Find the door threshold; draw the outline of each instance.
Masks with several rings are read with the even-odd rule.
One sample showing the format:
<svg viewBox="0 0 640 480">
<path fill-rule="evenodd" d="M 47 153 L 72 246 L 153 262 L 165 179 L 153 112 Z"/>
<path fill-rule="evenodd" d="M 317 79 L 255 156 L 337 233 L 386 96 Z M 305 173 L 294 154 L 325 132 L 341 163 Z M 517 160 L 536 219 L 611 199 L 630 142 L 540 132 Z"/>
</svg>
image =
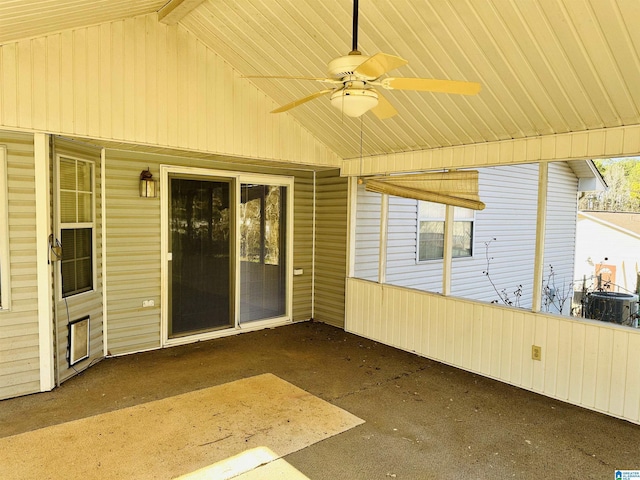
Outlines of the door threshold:
<svg viewBox="0 0 640 480">
<path fill-rule="evenodd" d="M 199 334 L 178 337 L 165 340 L 162 346 L 167 347 L 183 345 L 230 336 L 242 333 L 281 326 L 292 323 L 291 319 L 287 318 L 277 318 L 273 319 L 261 320 L 217 330 Z"/>
</svg>

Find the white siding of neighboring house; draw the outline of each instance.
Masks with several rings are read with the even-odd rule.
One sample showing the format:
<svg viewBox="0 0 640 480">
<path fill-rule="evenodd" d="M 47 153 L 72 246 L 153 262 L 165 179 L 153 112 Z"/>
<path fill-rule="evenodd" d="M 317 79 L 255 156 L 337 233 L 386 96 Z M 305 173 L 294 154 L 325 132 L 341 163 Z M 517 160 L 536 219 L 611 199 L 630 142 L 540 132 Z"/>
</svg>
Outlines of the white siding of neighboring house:
<svg viewBox="0 0 640 480">
<path fill-rule="evenodd" d="M 522 285 L 521 307 L 530 308 L 532 300 L 537 202 L 538 165 L 528 165 L 482 168 L 479 177 L 480 196 L 487 208 L 476 212 L 472 257 L 454 258 L 452 264 L 451 295 L 485 301 L 498 300 L 498 295 L 483 272 L 487 270 L 487 242 L 488 248 L 490 278 L 499 291 L 505 290 L 512 301 L 516 299 L 515 291 Z M 440 293 L 442 286 L 442 259 L 417 263 L 417 200 L 389 196 L 386 283 Z M 576 203 L 577 178 L 565 163 L 550 164 L 545 264 L 553 264 L 557 279 L 571 279 Z M 356 277 L 371 280 L 377 280 L 377 264 L 379 225 L 370 225 L 370 218 L 379 218 L 380 194 L 365 192 L 362 186 L 358 190 L 358 215 L 356 231 Z"/>
<path fill-rule="evenodd" d="M 573 293 L 573 282 L 576 277 L 574 271 L 574 261 L 576 241 L 577 199 L 578 180 L 566 163 L 562 162 L 549 163 L 549 174 L 544 259 L 544 275 L 543 284 L 548 285 L 556 291 L 555 300 L 548 309 L 544 307 L 544 295 L 543 299 L 543 310 L 555 313 L 570 314 L 571 304 Z M 551 272 L 550 266 L 553 266 L 553 276 L 549 276 Z M 558 304 L 562 304 L 562 312 L 558 308 Z"/>
<path fill-rule="evenodd" d="M 7 152 L 8 207 L 11 304 L 10 310 L 0 312 L 0 399 L 32 393 L 40 390 L 40 375 L 36 243 L 36 213 L 34 148 L 33 135 L 18 133 L 0 132 L 0 144 L 6 146 Z"/>
<path fill-rule="evenodd" d="M 616 279 L 615 284 L 620 287 L 619 292 L 635 291 L 637 286 L 637 277 L 640 267 L 640 236 L 630 233 L 626 233 L 586 217 L 578 215 L 575 267 L 577 279 L 585 278 L 590 279 L 595 275 L 595 265 L 602 263 L 616 266 Z"/>
<path fill-rule="evenodd" d="M 380 240 L 380 229 L 381 195 L 377 193 L 365 192 L 365 184 L 360 184 L 357 189 L 356 210 L 355 251 L 355 267 L 354 276 L 358 278 L 374 281 L 378 281 L 378 271 Z"/>
</svg>

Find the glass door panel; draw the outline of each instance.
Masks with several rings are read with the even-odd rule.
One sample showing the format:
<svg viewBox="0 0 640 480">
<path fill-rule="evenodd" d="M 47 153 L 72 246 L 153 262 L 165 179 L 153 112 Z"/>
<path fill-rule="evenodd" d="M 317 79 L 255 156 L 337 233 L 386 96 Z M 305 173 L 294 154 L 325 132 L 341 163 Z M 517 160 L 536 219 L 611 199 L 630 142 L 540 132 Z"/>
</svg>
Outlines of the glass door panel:
<svg viewBox="0 0 640 480">
<path fill-rule="evenodd" d="M 240 246 L 240 309 L 239 322 L 242 323 L 282 316 L 286 314 L 287 267 L 286 262 L 286 197 L 287 187 L 281 186 L 241 183 L 239 222 Z"/>
<path fill-rule="evenodd" d="M 232 272 L 230 267 L 232 263 L 231 206 L 231 182 L 198 178 L 183 178 L 169 177 L 170 202 L 169 215 L 169 251 L 171 255 L 169 265 L 169 338 L 199 333 L 233 326 Z"/>
</svg>

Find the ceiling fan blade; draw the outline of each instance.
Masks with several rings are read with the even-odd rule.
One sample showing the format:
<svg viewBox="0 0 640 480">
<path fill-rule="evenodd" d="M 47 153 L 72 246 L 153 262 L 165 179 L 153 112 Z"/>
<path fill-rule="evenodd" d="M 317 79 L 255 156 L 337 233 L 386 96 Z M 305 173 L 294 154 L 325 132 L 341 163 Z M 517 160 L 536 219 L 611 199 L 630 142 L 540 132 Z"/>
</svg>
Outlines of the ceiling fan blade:
<svg viewBox="0 0 640 480">
<path fill-rule="evenodd" d="M 241 76 L 241 78 L 258 79 L 275 79 L 306 80 L 317 81 L 327 83 L 338 84 L 342 84 L 341 80 L 334 79 L 322 77 L 315 77 L 293 76 L 266 76 L 257 75 L 253 76 Z"/>
<path fill-rule="evenodd" d="M 408 63 L 408 61 L 400 57 L 395 56 L 383 53 L 377 53 L 365 61 L 356 68 L 354 73 L 375 79 L 392 70 Z"/>
<path fill-rule="evenodd" d="M 279 113 L 284 112 L 303 104 L 314 99 L 333 91 L 333 89 L 324 89 L 326 90 L 319 91 L 305 97 L 296 100 L 290 103 L 273 110 L 271 113 Z"/>
<path fill-rule="evenodd" d="M 436 92 L 467 95 L 474 95 L 480 92 L 481 88 L 481 84 L 473 82 L 417 78 L 385 78 L 380 84 L 385 88 L 389 89 L 408 90 Z"/>
<path fill-rule="evenodd" d="M 378 96 L 378 102 L 377 106 L 371 109 L 371 112 L 379 119 L 383 120 L 394 116 L 398 113 L 394 106 L 378 91 L 375 92 Z"/>
</svg>

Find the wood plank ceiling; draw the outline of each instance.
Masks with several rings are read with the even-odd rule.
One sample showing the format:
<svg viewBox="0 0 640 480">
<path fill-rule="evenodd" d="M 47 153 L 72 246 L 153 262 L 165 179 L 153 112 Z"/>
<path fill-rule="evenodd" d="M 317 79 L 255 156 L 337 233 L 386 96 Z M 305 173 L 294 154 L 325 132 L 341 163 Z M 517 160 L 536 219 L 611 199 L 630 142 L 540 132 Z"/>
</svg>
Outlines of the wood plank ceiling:
<svg viewBox="0 0 640 480">
<path fill-rule="evenodd" d="M 406 58 L 410 63 L 390 73 L 394 76 L 438 78 L 481 82 L 483 89 L 476 97 L 385 90 L 385 95 L 400 113 L 391 119 L 379 120 L 369 113 L 359 119 L 344 117 L 330 105 L 328 97 L 319 98 L 288 112 L 342 158 L 352 158 L 370 155 L 640 124 L 640 29 L 635 28 L 640 15 L 639 0 L 360 0 L 359 51 L 369 55 L 380 51 Z M 178 22 L 224 58 L 243 75 L 288 75 L 324 77 L 328 61 L 351 50 L 352 0 L 206 0 Z M 6 0 L 0 3 L 0 42 L 114 18 L 158 11 L 166 1 L 138 0 L 82 1 L 76 0 Z M 325 88 L 321 83 L 292 80 L 250 79 L 279 105 Z M 35 19 L 48 7 L 46 19 Z"/>
</svg>

